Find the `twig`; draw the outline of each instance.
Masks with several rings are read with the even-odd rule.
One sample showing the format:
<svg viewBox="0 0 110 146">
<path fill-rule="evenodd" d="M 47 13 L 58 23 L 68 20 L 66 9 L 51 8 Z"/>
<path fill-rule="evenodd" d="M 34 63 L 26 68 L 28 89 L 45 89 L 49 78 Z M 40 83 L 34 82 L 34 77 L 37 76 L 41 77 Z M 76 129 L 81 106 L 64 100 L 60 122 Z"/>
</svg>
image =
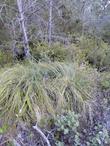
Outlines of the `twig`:
<svg viewBox="0 0 110 146">
<path fill-rule="evenodd" d="M 5 142 L 0 143 L 0 146 L 2 146 L 11 140 L 8 139 L 4 141 Z"/>
<path fill-rule="evenodd" d="M 13 138 L 13 142 L 15 146 L 20 146 L 20 144 L 14 139 Z"/>
<path fill-rule="evenodd" d="M 40 134 L 43 139 L 47 144 L 49 146 L 51 146 L 49 141 L 42 131 L 41 132 L 40 127 L 39 129 L 36 123 L 36 125 L 32 127 Z"/>
</svg>

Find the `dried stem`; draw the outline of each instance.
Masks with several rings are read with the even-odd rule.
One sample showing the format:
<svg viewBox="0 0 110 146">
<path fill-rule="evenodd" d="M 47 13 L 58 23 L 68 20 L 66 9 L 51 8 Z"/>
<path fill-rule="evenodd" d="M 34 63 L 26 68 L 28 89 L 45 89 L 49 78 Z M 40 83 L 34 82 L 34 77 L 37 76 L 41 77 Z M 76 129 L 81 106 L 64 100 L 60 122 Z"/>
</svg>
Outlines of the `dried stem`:
<svg viewBox="0 0 110 146">
<path fill-rule="evenodd" d="M 40 129 L 41 128 L 38 128 L 37 124 L 34 126 L 33 127 L 40 135 L 47 144 L 47 146 L 51 146 L 49 140 L 48 139 Z"/>
</svg>

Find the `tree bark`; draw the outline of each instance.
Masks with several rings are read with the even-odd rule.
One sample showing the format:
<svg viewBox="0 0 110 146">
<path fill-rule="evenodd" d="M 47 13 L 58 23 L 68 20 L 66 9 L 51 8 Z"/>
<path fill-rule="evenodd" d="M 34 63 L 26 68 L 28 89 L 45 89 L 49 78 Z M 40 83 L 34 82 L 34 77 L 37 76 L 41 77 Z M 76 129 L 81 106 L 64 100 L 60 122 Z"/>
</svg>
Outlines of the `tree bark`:
<svg viewBox="0 0 110 146">
<path fill-rule="evenodd" d="M 20 17 L 20 21 L 23 35 L 24 39 L 24 45 L 25 55 L 28 59 L 30 55 L 30 52 L 28 40 L 27 32 L 25 24 L 25 19 L 24 15 L 23 8 L 22 0 L 17 0 L 17 4 Z"/>
<path fill-rule="evenodd" d="M 48 33 L 48 37 L 49 47 L 51 45 L 52 37 L 51 38 L 52 34 L 52 10 L 53 4 L 53 0 L 49 0 L 49 20 Z"/>
</svg>

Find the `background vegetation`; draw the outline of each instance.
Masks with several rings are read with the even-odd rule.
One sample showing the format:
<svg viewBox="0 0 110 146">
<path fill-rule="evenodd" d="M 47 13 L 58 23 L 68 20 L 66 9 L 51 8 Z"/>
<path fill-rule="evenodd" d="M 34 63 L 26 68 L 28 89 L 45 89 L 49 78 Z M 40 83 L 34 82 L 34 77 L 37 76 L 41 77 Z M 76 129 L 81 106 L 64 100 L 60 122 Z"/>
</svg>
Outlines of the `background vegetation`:
<svg viewBox="0 0 110 146">
<path fill-rule="evenodd" d="M 29 146 L 45 145 L 58 146 L 110 146 L 110 65 L 110 0 L 98 0 L 94 1 L 84 0 L 45 0 L 14 0 L 4 1 L 0 0 L 0 146 L 7 146 L 11 145 L 20 146 L 24 145 Z"/>
</svg>

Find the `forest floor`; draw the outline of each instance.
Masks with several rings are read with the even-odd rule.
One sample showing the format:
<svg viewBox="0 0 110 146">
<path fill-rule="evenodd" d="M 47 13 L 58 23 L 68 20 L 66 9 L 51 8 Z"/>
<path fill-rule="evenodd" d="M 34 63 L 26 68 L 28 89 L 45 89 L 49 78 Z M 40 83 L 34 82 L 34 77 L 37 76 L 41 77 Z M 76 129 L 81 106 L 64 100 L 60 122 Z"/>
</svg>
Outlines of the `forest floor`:
<svg viewBox="0 0 110 146">
<path fill-rule="evenodd" d="M 110 136 L 110 104 L 107 103 L 105 97 L 110 97 L 110 90 L 107 91 L 100 91 L 97 93 L 97 97 L 94 99 L 97 100 L 92 102 L 94 109 L 93 116 L 92 114 L 93 119 L 88 118 L 86 122 L 84 122 L 80 131 L 80 144 L 78 145 L 76 146 L 110 146 L 110 143 L 106 142 L 106 137 L 105 139 L 106 134 L 106 130 L 104 134 L 104 130 L 105 128 Z M 0 135 L 0 146 L 12 146 L 11 143 L 9 143 L 7 142 L 11 140 L 9 139 L 13 139 L 13 142 L 15 146 L 47 146 L 47 145 L 42 138 L 37 132 L 36 130 L 31 127 L 28 127 L 24 125 L 21 122 L 21 124 L 17 126 L 17 131 L 15 135 L 15 132 L 13 136 L 13 134 Z M 43 132 L 50 142 L 51 146 L 57 146 L 55 137 L 56 129 L 54 126 L 53 128 L 48 131 L 47 129 L 42 129 L 41 127 L 42 132 Z M 61 138 L 65 143 L 64 146 L 74 146 L 73 141 L 72 139 L 68 139 L 72 136 L 71 133 L 70 134 L 62 135 Z M 91 143 L 91 139 L 94 139 L 94 143 Z M 97 139 L 100 142 L 98 143 L 97 144 Z M 59 146 L 60 146 L 60 144 L 58 145 Z M 12 131 L 11 133 L 13 133 Z M 93 121 L 90 121 L 91 120 Z M 62 146 L 62 143 L 61 145 Z"/>
</svg>

